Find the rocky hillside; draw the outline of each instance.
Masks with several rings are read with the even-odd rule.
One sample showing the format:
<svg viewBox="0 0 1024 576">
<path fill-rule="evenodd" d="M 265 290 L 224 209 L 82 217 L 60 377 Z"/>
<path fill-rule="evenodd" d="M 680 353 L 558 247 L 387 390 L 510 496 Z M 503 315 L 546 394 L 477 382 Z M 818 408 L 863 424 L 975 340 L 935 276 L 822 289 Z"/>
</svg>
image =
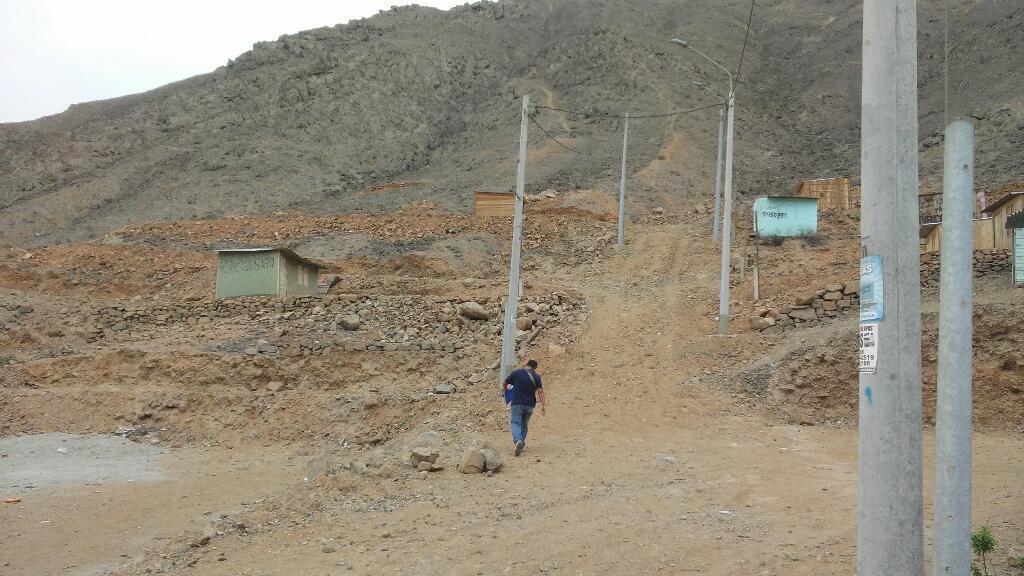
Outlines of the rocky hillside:
<svg viewBox="0 0 1024 576">
<path fill-rule="evenodd" d="M 30 122 L 0 125 L 0 244 L 38 244 L 93 237 L 138 220 L 195 218 L 296 209 L 314 213 L 390 210 L 418 199 L 455 209 L 468 210 L 473 190 L 507 190 L 513 185 L 520 95 L 528 92 L 539 105 L 594 112 L 660 113 L 714 102 L 714 97 L 691 86 L 690 81 L 713 81 L 724 91 L 721 74 L 666 40 L 683 36 L 734 68 L 739 58 L 749 4 L 746 0 L 682 3 L 671 0 L 511 0 L 463 6 L 446 12 L 420 7 L 397 8 L 362 21 L 312 30 L 257 45 L 217 70 L 142 94 L 74 106 L 64 113 Z M 860 2 L 852 0 L 783 0 L 757 8 L 738 90 L 736 185 L 745 194 L 787 191 L 795 179 L 858 173 Z M 951 109 L 979 116 L 978 182 L 992 186 L 1019 180 L 1024 138 L 1024 112 L 1018 96 L 1024 73 L 1014 59 L 1024 33 L 1024 7 L 1015 2 L 973 3 L 951 12 Z M 664 204 L 708 194 L 718 113 L 709 110 L 679 117 L 635 121 L 630 164 L 638 201 Z M 622 130 L 618 120 L 537 109 L 535 119 L 570 149 L 559 147 L 531 125 L 529 188 L 614 189 Z M 941 178 L 943 19 L 939 0 L 920 1 L 922 181 L 932 190 Z"/>
</svg>

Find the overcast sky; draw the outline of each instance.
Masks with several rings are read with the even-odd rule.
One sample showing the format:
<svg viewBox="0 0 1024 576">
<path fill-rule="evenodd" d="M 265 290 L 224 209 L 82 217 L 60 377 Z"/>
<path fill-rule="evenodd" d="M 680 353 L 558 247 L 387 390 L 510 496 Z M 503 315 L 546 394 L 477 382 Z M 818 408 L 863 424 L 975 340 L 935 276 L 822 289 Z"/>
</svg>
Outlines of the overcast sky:
<svg viewBox="0 0 1024 576">
<path fill-rule="evenodd" d="M 0 122 L 27 120 L 64 111 L 70 104 L 114 97 L 148 90 L 183 78 L 210 71 L 251 48 L 255 42 L 275 39 L 284 34 L 335 24 L 372 15 L 393 5 L 416 4 L 448 9 L 467 0 L 267 0 L 177 0 L 173 2 L 155 2 L 148 0 L 0 0 Z"/>
</svg>

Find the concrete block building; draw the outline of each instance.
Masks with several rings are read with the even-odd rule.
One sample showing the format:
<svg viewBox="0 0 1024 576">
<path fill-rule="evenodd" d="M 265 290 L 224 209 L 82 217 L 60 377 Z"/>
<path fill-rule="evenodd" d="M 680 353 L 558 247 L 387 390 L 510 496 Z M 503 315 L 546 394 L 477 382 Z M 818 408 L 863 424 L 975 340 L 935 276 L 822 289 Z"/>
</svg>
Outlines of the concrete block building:
<svg viewBox="0 0 1024 576">
<path fill-rule="evenodd" d="M 310 296 L 316 294 L 319 271 L 322 265 L 302 257 L 286 247 L 268 247 L 266 248 L 246 248 L 217 250 L 218 262 L 216 289 L 216 299 L 223 299 L 246 296 L 269 296 L 281 298 L 292 296 Z"/>
</svg>

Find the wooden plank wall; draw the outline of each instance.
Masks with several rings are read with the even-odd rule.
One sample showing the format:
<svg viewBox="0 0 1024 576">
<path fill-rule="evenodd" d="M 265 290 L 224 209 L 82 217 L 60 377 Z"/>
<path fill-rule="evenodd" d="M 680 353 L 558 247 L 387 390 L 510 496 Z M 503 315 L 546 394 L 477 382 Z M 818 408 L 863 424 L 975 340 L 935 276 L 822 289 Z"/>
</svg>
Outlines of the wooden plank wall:
<svg viewBox="0 0 1024 576">
<path fill-rule="evenodd" d="M 994 234 L 994 242 L 998 248 L 1009 249 L 1012 242 L 1011 231 L 1005 228 L 1006 222 L 1009 216 L 1014 213 L 1024 209 L 1024 195 L 1018 195 L 992 213 L 992 218 L 995 227 Z"/>
<path fill-rule="evenodd" d="M 515 208 L 515 193 L 475 192 L 475 199 L 474 214 L 477 216 L 513 216 Z"/>
<path fill-rule="evenodd" d="M 798 185 L 796 196 L 819 199 L 819 209 L 824 210 L 830 209 L 849 210 L 858 208 L 860 204 L 860 188 L 851 188 L 851 180 L 848 176 L 840 178 L 823 179 L 803 181 Z"/>
<path fill-rule="evenodd" d="M 973 221 L 973 241 L 975 250 L 984 249 L 1009 249 L 1009 244 L 1001 245 L 998 234 L 1000 225 L 995 218 L 988 218 Z M 924 252 L 936 252 L 941 250 L 942 225 L 938 224 L 926 238 L 923 247 Z M 1005 227 L 1005 216 L 1001 225 Z M 1004 236 L 1006 231 L 1003 228 Z"/>
</svg>

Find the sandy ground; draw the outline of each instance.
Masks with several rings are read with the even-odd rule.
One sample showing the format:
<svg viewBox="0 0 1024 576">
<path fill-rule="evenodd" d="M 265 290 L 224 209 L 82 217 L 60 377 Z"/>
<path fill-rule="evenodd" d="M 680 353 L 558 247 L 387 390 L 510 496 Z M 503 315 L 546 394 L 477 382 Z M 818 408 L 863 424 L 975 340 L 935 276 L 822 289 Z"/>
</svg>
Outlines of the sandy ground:
<svg viewBox="0 0 1024 576">
<path fill-rule="evenodd" d="M 51 434 L 4 440 L 0 452 L 6 452 L 14 465 L 2 459 L 3 492 L 7 494 L 8 484 L 33 482 L 35 490 L 14 489 L 22 501 L 0 507 L 0 539 L 7 549 L 0 563 L 0 574 L 89 576 L 113 573 L 114 569 L 186 530 L 202 529 L 213 515 L 257 505 L 262 497 L 279 490 L 286 482 L 302 477 L 303 459 L 295 458 L 287 448 L 243 451 L 208 448 L 161 449 L 136 444 L 112 436 L 102 445 L 96 438 L 61 435 L 66 442 L 54 442 Z M 39 462 L 18 455 L 31 454 L 42 443 L 49 452 L 54 444 L 68 447 L 68 454 L 55 454 L 69 459 L 69 463 L 49 468 L 47 474 L 39 474 Z M 15 449 L 33 443 L 24 453 Z M 88 444 L 89 450 L 76 450 Z"/>
</svg>

